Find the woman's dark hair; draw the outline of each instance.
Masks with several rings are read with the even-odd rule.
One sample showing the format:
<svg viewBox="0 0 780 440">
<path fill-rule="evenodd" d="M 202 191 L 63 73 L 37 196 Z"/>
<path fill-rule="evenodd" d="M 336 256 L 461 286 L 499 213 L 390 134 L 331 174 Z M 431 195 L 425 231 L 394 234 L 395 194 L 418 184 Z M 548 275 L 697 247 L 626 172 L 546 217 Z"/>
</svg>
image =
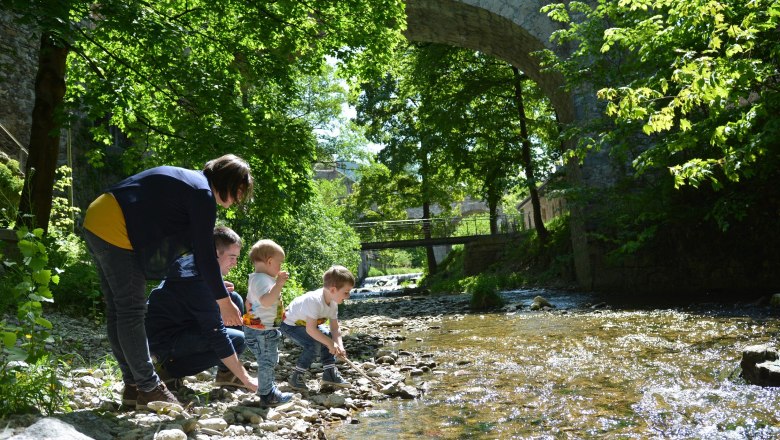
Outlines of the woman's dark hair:
<svg viewBox="0 0 780 440">
<path fill-rule="evenodd" d="M 229 196 L 237 203 L 242 203 L 251 199 L 253 188 L 253 180 L 250 174 L 250 169 L 247 163 L 239 157 L 232 154 L 227 154 L 206 163 L 204 167 L 203 172 L 212 187 L 219 195 L 222 200 L 227 200 Z"/>
</svg>

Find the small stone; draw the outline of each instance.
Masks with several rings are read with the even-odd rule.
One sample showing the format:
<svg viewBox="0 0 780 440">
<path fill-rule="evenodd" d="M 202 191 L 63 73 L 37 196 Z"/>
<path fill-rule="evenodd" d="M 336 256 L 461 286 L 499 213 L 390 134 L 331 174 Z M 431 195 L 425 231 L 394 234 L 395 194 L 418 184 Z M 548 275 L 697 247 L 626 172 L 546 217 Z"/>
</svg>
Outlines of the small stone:
<svg viewBox="0 0 780 440">
<path fill-rule="evenodd" d="M 344 396 L 337 394 L 330 394 L 326 399 L 323 404 L 325 406 L 329 408 L 340 407 L 338 408 L 342 408 L 346 405 L 346 400 Z"/>
<path fill-rule="evenodd" d="M 103 381 L 99 379 L 92 376 L 83 376 L 78 378 L 78 382 L 79 386 L 91 388 L 99 388 L 103 383 Z"/>
<path fill-rule="evenodd" d="M 187 440 L 187 434 L 181 430 L 177 429 L 168 429 L 166 430 L 162 430 L 156 433 L 153 440 Z"/>
<path fill-rule="evenodd" d="M 148 409 L 155 412 L 159 414 L 180 414 L 184 412 L 184 410 L 182 406 L 178 404 L 169 402 L 159 401 L 152 401 L 147 404 Z"/>
<path fill-rule="evenodd" d="M 204 419 L 198 422 L 199 426 L 203 429 L 209 429 L 214 430 L 220 432 L 224 430 L 228 427 L 228 423 L 222 418 L 210 418 Z"/>
<path fill-rule="evenodd" d="M 348 410 L 340 408 L 331 408 L 330 410 L 330 414 L 338 417 L 342 419 L 346 419 L 350 414 Z"/>
</svg>

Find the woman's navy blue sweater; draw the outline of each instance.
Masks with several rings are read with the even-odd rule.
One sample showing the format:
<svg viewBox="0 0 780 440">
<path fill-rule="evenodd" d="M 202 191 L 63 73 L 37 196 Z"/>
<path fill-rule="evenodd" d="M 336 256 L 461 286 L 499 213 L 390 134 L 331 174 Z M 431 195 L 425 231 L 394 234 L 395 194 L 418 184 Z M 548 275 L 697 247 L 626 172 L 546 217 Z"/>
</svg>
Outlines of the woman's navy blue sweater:
<svg viewBox="0 0 780 440">
<path fill-rule="evenodd" d="M 108 190 L 115 197 L 123 212 L 129 240 L 144 269 L 147 279 L 171 278 L 170 268 L 175 259 L 192 252 L 198 273 L 216 300 L 228 297 L 228 293 L 223 283 L 213 240 L 213 231 L 216 220 L 216 201 L 208 181 L 202 172 L 168 166 L 161 166 L 144 171 L 119 182 Z"/>
</svg>

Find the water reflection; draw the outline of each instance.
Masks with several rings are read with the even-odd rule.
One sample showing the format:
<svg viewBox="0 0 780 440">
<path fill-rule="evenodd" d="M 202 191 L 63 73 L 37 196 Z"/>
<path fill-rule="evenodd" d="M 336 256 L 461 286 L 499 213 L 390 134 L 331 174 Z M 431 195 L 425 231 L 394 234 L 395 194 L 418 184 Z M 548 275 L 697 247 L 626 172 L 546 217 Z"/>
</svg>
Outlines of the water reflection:
<svg viewBox="0 0 780 440">
<path fill-rule="evenodd" d="M 336 439 L 499 438 L 567 439 L 594 438 L 656 438 L 759 439 L 780 438 L 780 390 L 747 385 L 737 377 L 742 347 L 758 343 L 777 343 L 778 324 L 765 308 L 707 305 L 696 307 L 658 309 L 636 306 L 607 310 L 593 310 L 582 306 L 599 300 L 570 292 L 547 292 L 543 295 L 559 308 L 555 311 L 443 316 L 440 328 L 412 334 L 395 348 L 435 353 L 440 370 L 416 379 L 425 382 L 428 391 L 421 399 L 412 402 L 395 400 L 379 403 L 371 412 L 355 414 L 360 423 L 337 428 L 327 436 Z M 539 292 L 519 291 L 506 293 L 507 301 L 527 304 Z"/>
</svg>

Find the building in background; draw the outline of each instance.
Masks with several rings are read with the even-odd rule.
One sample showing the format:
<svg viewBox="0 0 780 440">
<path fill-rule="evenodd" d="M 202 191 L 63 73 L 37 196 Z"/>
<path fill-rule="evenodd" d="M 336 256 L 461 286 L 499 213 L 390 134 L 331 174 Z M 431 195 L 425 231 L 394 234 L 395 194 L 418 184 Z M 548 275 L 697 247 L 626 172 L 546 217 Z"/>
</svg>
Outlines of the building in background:
<svg viewBox="0 0 780 440">
<path fill-rule="evenodd" d="M 559 216 L 566 212 L 566 202 L 564 198 L 557 196 L 557 191 L 552 191 L 549 185 L 550 181 L 543 183 L 538 189 L 540 201 L 541 219 L 546 223 L 554 218 Z M 533 215 L 533 209 L 530 196 L 520 202 L 517 206 L 518 213 L 522 214 L 523 226 L 526 229 L 533 229 L 535 226 Z"/>
</svg>

